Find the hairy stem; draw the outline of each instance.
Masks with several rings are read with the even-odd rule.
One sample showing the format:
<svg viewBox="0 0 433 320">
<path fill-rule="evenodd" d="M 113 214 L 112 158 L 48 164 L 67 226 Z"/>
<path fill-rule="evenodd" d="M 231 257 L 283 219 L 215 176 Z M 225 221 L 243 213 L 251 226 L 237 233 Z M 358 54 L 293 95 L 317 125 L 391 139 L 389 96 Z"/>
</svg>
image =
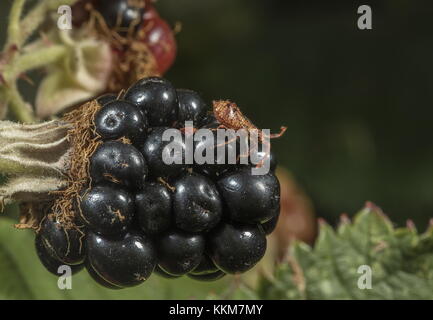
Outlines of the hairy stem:
<svg viewBox="0 0 433 320">
<path fill-rule="evenodd" d="M 66 54 L 66 48 L 61 45 L 54 45 L 49 47 L 40 49 L 40 50 L 22 55 L 19 56 L 14 59 L 14 63 L 9 66 L 5 68 L 4 75 L 6 81 L 15 79 L 21 74 L 34 69 L 46 66 L 55 62 L 59 59 Z"/>
<path fill-rule="evenodd" d="M 33 112 L 29 104 L 25 102 L 19 93 L 15 85 L 11 86 L 5 87 L 0 87 L 0 99 L 4 99 L 7 103 L 14 115 L 19 121 L 24 122 L 30 123 L 35 121 L 34 117 Z"/>
<path fill-rule="evenodd" d="M 17 45 L 22 42 L 21 41 L 21 35 L 20 20 L 22 12 L 25 2 L 25 0 L 14 0 L 13 3 L 10 13 L 9 18 L 8 33 L 8 37 L 7 46 L 14 44 Z"/>
</svg>

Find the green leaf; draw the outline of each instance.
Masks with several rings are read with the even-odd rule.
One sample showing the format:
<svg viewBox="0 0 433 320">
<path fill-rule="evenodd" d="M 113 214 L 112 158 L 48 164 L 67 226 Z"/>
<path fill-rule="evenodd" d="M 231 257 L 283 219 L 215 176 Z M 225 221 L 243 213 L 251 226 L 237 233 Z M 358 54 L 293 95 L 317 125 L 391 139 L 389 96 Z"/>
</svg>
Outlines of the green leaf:
<svg viewBox="0 0 433 320">
<path fill-rule="evenodd" d="M 261 299 L 433 299 L 433 231 L 431 227 L 423 234 L 419 234 L 409 222 L 408 227 L 396 229 L 380 209 L 369 202 L 366 207 L 355 216 L 352 223 L 344 215 L 340 224 L 335 230 L 323 221 L 320 222 L 320 232 L 313 249 L 304 243 L 294 242 L 291 246 L 288 261 L 277 266 L 273 277 L 262 277 L 257 292 Z M 363 287 L 368 271 L 359 269 L 362 265 L 371 269 L 371 289 Z M 360 288 L 357 282 L 361 282 Z"/>
<path fill-rule="evenodd" d="M 35 253 L 33 232 L 28 230 L 18 230 L 13 227 L 15 222 L 11 219 L 1 216 L 0 221 L 0 299 L 204 299 L 212 292 L 217 295 L 224 291 L 231 279 L 227 277 L 213 283 L 204 283 L 192 280 L 186 277 L 173 280 L 164 279 L 154 275 L 142 285 L 130 289 L 112 290 L 101 287 L 92 280 L 85 270 L 72 277 L 72 290 L 60 290 L 57 285 L 58 278 L 44 269 Z"/>
</svg>

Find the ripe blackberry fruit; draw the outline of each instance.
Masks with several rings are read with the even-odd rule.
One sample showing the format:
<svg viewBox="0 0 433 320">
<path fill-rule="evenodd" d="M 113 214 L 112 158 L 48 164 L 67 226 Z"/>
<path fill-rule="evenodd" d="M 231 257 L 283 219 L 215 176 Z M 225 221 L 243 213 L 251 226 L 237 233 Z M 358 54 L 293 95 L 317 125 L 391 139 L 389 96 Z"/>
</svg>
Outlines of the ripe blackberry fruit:
<svg viewBox="0 0 433 320">
<path fill-rule="evenodd" d="M 126 35 L 130 27 L 134 27 L 134 31 L 139 27 L 142 22 L 142 18 L 145 11 L 145 5 L 136 5 L 133 1 L 123 0 L 94 0 L 94 8 L 101 14 L 105 21 L 108 27 L 115 30 L 122 35 Z"/>
<path fill-rule="evenodd" d="M 107 103 L 104 106 L 95 116 L 95 124 L 96 132 L 101 136 L 103 140 L 114 140 L 123 137 L 130 138 L 134 143 L 143 138 L 144 133 L 147 128 L 147 120 L 136 107 L 136 106 L 128 102 L 120 100 L 115 100 Z"/>
<path fill-rule="evenodd" d="M 80 117 L 70 122 L 76 126 L 71 131 L 80 132 L 71 138 L 76 141 L 70 173 L 72 183 L 62 194 L 53 210 L 60 221 L 78 221 L 83 227 L 65 229 L 50 215 L 42 221 L 35 242 L 38 255 L 46 268 L 55 275 L 60 264 L 70 265 L 74 273 L 85 267 L 92 278 L 102 286 L 113 289 L 119 289 L 137 285 L 145 281 L 153 272 L 165 278 L 176 278 L 184 276 L 200 281 L 215 281 L 229 274 L 237 274 L 250 270 L 263 256 L 266 249 L 266 236 L 275 229 L 279 213 L 280 185 L 273 171 L 276 165 L 275 156 L 270 153 L 271 171 L 263 175 L 252 175 L 253 162 L 242 165 L 237 161 L 240 154 L 239 143 L 225 144 L 218 141 L 216 129 L 221 125 L 214 114 L 208 113 L 206 104 L 195 91 L 181 89 L 176 91 L 170 83 L 161 78 L 146 78 L 133 85 L 120 100 L 117 95 L 105 95 L 83 106 L 90 117 Z M 211 129 L 207 133 L 215 139 L 196 139 L 195 144 L 189 143 L 181 122 L 192 120 L 195 128 Z M 191 164 L 186 164 L 188 147 L 196 154 L 210 151 L 210 159 L 216 157 L 216 164 L 204 164 L 195 157 Z M 219 119 L 229 126 L 236 122 L 219 115 Z M 235 163 L 228 165 L 230 151 L 235 157 Z M 168 157 L 181 163 L 167 164 Z M 227 113 L 236 109 L 229 103 Z M 226 152 L 222 155 L 218 153 L 219 146 Z M 172 141 L 176 134 L 180 141 Z M 267 154 L 262 152 L 258 155 L 263 157 Z"/>
<path fill-rule="evenodd" d="M 37 255 L 42 264 L 46 269 L 48 271 L 57 276 L 61 276 L 62 272 L 59 273 L 59 267 L 65 265 L 70 266 L 72 274 L 76 274 L 84 268 L 84 264 L 69 265 L 59 260 L 52 256 L 50 251 L 46 247 L 40 237 L 36 237 L 35 242 L 35 246 Z"/>
<path fill-rule="evenodd" d="M 86 190 L 79 205 L 79 211 L 80 217 L 89 229 L 100 234 L 111 235 L 119 233 L 125 230 L 132 220 L 134 215 L 134 201 L 130 194 L 125 190 L 114 185 L 100 185 L 88 190 Z"/>
<path fill-rule="evenodd" d="M 145 234 L 153 236 L 154 235 L 160 234 L 168 229 L 172 222 L 172 196 L 165 186 L 160 183 L 154 182 L 150 182 L 145 184 L 142 190 L 135 195 L 136 214 L 138 218 L 139 225 L 141 229 Z"/>
<path fill-rule="evenodd" d="M 148 173 L 147 165 L 142 155 L 134 146 L 117 141 L 108 141 L 99 146 L 90 159 L 90 175 L 93 182 L 98 183 L 106 181 L 111 182 L 135 189 L 140 188 Z"/>
<path fill-rule="evenodd" d="M 148 279 L 155 268 L 157 260 L 154 246 L 149 237 L 133 232 L 129 232 L 124 235 L 119 235 L 116 237 L 106 237 L 90 232 L 89 232 L 86 239 L 88 263 L 98 275 L 107 282 L 118 287 L 129 287 L 137 285 Z"/>
<path fill-rule="evenodd" d="M 246 167 L 236 171 L 228 173 L 218 180 L 218 185 L 220 193 L 224 199 L 227 206 L 230 218 L 235 221 L 245 223 L 264 223 L 277 215 L 280 209 L 280 190 L 279 181 L 273 173 L 269 173 L 264 175 L 253 175 L 250 168 Z"/>
<path fill-rule="evenodd" d="M 233 274 L 245 272 L 250 269 L 264 256 L 266 249 L 266 238 L 262 228 L 252 225 L 227 224 L 227 223 L 218 227 L 209 237 L 209 253 L 212 260 L 219 269 L 227 273 Z"/>
<path fill-rule="evenodd" d="M 205 248 L 205 240 L 203 236 L 198 234 L 191 234 L 179 231 L 170 231 L 160 237 L 157 246 L 158 250 L 159 266 L 163 271 L 171 275 L 178 276 L 186 274 L 199 265 Z"/>
<path fill-rule="evenodd" d="M 36 241 L 41 243 L 45 248 L 47 253 L 56 260 L 65 264 L 74 265 L 82 264 L 84 260 L 84 249 L 82 241 L 83 233 L 81 233 L 76 229 L 66 229 L 51 216 L 47 216 L 42 222 L 41 226 L 37 234 Z"/>
<path fill-rule="evenodd" d="M 178 100 L 176 90 L 171 83 L 164 79 L 156 77 L 152 77 L 148 78 L 144 78 L 133 85 L 125 92 L 124 99 L 136 105 L 144 111 L 148 118 L 150 126 L 171 126 L 177 118 L 178 112 Z"/>
<path fill-rule="evenodd" d="M 178 121 L 180 126 L 184 126 L 185 121 L 194 121 L 194 127 L 200 127 L 204 125 L 204 120 L 206 116 L 208 108 L 205 102 L 195 91 L 184 89 L 178 89 L 177 94 L 179 102 L 179 108 Z"/>
<path fill-rule="evenodd" d="M 143 145 L 140 150 L 142 153 L 148 165 L 151 176 L 155 178 L 161 177 L 166 178 L 178 176 L 186 168 L 185 161 L 185 150 L 186 148 L 183 141 L 163 141 L 163 135 L 166 130 L 170 128 L 167 127 L 155 127 L 148 135 Z M 180 163 L 167 164 L 163 161 L 164 157 L 172 157 L 180 161 Z M 176 154 L 171 154 L 169 148 L 165 147 L 171 143 L 175 150 L 179 150 Z"/>
<path fill-rule="evenodd" d="M 216 186 L 209 178 L 201 175 L 188 173 L 176 180 L 174 184 L 175 191 L 173 199 L 173 210 L 175 223 L 178 228 L 186 231 L 196 233 L 209 231 L 219 223 L 222 215 L 222 202 Z"/>
</svg>

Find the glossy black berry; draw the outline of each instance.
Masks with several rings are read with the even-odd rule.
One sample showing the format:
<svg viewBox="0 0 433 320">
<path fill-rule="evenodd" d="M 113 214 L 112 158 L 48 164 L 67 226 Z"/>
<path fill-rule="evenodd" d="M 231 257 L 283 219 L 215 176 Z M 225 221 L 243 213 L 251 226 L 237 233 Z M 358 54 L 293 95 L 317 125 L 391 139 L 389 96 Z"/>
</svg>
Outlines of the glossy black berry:
<svg viewBox="0 0 433 320">
<path fill-rule="evenodd" d="M 185 126 L 185 121 L 193 121 L 194 128 L 200 127 L 204 125 L 204 120 L 207 114 L 208 107 L 205 102 L 198 93 L 194 91 L 185 89 L 178 89 L 177 94 L 179 102 L 179 106 L 178 121 L 180 126 L 183 127 Z"/>
<path fill-rule="evenodd" d="M 58 268 L 65 265 L 70 266 L 72 274 L 76 274 L 84 268 L 84 264 L 73 265 L 69 265 L 54 258 L 45 246 L 40 237 L 37 236 L 35 240 L 35 246 L 37 255 L 42 264 L 46 269 L 48 271 L 53 274 L 57 276 L 64 274 L 64 270 Z"/>
<path fill-rule="evenodd" d="M 277 225 L 279 217 L 279 211 L 278 214 L 272 218 L 268 221 L 266 222 L 261 224 L 261 226 L 263 229 L 266 235 L 268 235 L 272 233 L 275 229 Z"/>
<path fill-rule="evenodd" d="M 176 139 L 172 139 L 169 141 L 163 141 L 163 135 L 166 130 L 171 128 L 165 127 L 156 127 L 149 133 L 143 145 L 140 150 L 142 153 L 148 165 L 151 176 L 155 178 L 164 177 L 174 177 L 180 174 L 186 168 L 185 153 L 186 148 L 182 138 Z M 165 159 L 171 159 L 175 163 L 166 163 Z M 177 130 L 175 131 L 179 133 L 181 133 Z"/>
<path fill-rule="evenodd" d="M 117 100 L 106 103 L 102 109 L 97 112 L 94 119 L 96 131 L 104 140 L 113 140 L 125 137 L 135 142 L 144 136 L 144 131 L 147 127 L 147 119 L 143 117 L 141 112 L 132 104 L 128 102 L 120 100 Z"/>
<path fill-rule="evenodd" d="M 107 181 L 133 188 L 141 188 L 143 182 L 148 172 L 146 163 L 142 155 L 134 146 L 117 141 L 108 141 L 99 146 L 98 148 L 92 156 L 90 162 L 90 174 L 93 182 L 97 183 Z"/>
<path fill-rule="evenodd" d="M 115 29 L 118 33 L 125 36 L 130 28 L 134 28 L 135 30 L 139 27 L 142 22 L 142 18 L 145 11 L 145 6 L 141 5 L 136 1 L 120 0 L 95 0 L 94 3 L 94 7 L 102 16 L 104 18 L 105 22 L 110 29 Z"/>
<path fill-rule="evenodd" d="M 264 175 L 253 175 L 250 168 L 247 167 L 225 175 L 218 181 L 219 192 L 224 199 L 228 209 L 231 220 L 246 223 L 262 223 L 267 221 L 278 214 L 280 207 L 280 190 L 279 181 L 273 173 L 269 173 Z"/>
<path fill-rule="evenodd" d="M 95 282 L 104 287 L 110 289 L 122 289 L 122 287 L 117 286 L 109 282 L 100 276 L 86 260 L 85 266 L 88 273 Z"/>
<path fill-rule="evenodd" d="M 207 254 L 204 254 L 201 259 L 199 265 L 190 272 L 188 273 L 191 275 L 201 275 L 212 274 L 220 270 L 218 268 L 215 264 L 208 256 Z"/>
<path fill-rule="evenodd" d="M 212 273 L 196 275 L 197 274 L 190 274 L 186 275 L 190 278 L 198 281 L 209 282 L 218 280 L 222 278 L 227 274 L 220 270 L 219 270 Z"/>
<path fill-rule="evenodd" d="M 176 226 L 180 229 L 190 232 L 205 232 L 216 226 L 220 221 L 222 214 L 222 202 L 216 186 L 209 178 L 198 174 L 192 174 L 188 173 L 177 180 L 174 184 L 175 192 L 173 202 L 173 211 Z"/>
<path fill-rule="evenodd" d="M 116 286 L 123 287 L 128 287 L 137 285 L 143 282 L 149 278 L 155 267 L 156 263 L 156 253 L 152 241 L 148 237 L 134 233 L 127 233 L 126 235 L 112 238 L 106 237 L 90 232 L 87 237 L 87 254 L 88 262 L 95 272 L 106 281 Z"/>
<path fill-rule="evenodd" d="M 98 103 L 102 106 L 106 105 L 108 103 L 113 101 L 117 99 L 117 95 L 109 93 L 101 96 L 96 99 Z"/>
<path fill-rule="evenodd" d="M 157 235 L 167 230 L 170 226 L 172 222 L 172 196 L 165 186 L 160 183 L 154 182 L 145 183 L 142 190 L 136 194 L 135 198 L 136 212 L 140 227 L 145 234 L 150 235 Z"/>
<path fill-rule="evenodd" d="M 266 237 L 262 229 L 257 226 L 251 225 L 243 225 L 223 224 L 213 231 L 210 236 L 208 245 L 209 249 L 209 255 L 218 268 L 227 273 L 233 274 L 238 273 L 242 273 L 250 269 L 264 256 L 266 249 Z"/>
<path fill-rule="evenodd" d="M 52 258 L 65 264 L 74 265 L 83 263 L 85 256 L 83 241 L 82 240 L 84 233 L 75 228 L 67 229 L 62 227 L 60 223 L 56 222 L 54 216 L 48 216 L 41 222 L 41 227 L 37 235 L 37 241 L 40 241 L 44 246 Z"/>
<path fill-rule="evenodd" d="M 122 232 L 131 222 L 134 215 L 134 202 L 129 192 L 114 185 L 101 185 L 85 191 L 80 202 L 79 209 L 80 218 L 92 231 L 103 234 L 110 235 Z"/>
<path fill-rule="evenodd" d="M 160 268 L 168 274 L 178 276 L 186 274 L 194 269 L 200 263 L 205 247 L 205 240 L 203 236 L 198 234 L 190 234 L 179 231 L 172 231 L 163 235 L 158 241 L 158 255 Z"/>
<path fill-rule="evenodd" d="M 125 94 L 124 99 L 131 102 L 143 110 L 147 116 L 150 126 L 171 126 L 176 121 L 178 113 L 178 100 L 175 88 L 173 87 L 171 83 L 164 79 L 155 77 L 145 78 L 139 81 L 129 88 Z"/>
<path fill-rule="evenodd" d="M 275 172 L 278 162 L 277 164 L 277 159 L 275 153 L 272 151 L 268 152 L 262 151 L 258 151 L 253 162 L 253 157 L 251 154 L 248 158 L 248 164 L 251 166 L 255 166 L 260 165 L 264 166 L 265 165 L 264 161 L 269 161 L 269 171 L 271 172 Z M 260 146 L 258 150 L 262 150 Z"/>
</svg>

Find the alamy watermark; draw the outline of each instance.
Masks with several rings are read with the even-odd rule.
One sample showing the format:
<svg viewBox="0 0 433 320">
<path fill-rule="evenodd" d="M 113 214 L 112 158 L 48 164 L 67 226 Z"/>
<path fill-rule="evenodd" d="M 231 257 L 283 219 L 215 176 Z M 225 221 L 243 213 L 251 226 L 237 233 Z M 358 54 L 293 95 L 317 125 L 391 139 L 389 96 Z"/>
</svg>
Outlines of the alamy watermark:
<svg viewBox="0 0 433 320">
<path fill-rule="evenodd" d="M 372 270 L 370 266 L 368 265 L 362 265 L 358 267 L 357 273 L 362 275 L 358 278 L 357 287 L 362 290 L 368 289 L 372 289 Z"/>
<path fill-rule="evenodd" d="M 72 28 L 72 10 L 70 6 L 66 5 L 62 5 L 58 8 L 57 13 L 62 16 L 60 16 L 57 21 L 57 27 L 61 30 L 71 30 Z"/>
<path fill-rule="evenodd" d="M 70 266 L 66 265 L 62 265 L 58 267 L 57 273 L 60 275 L 58 281 L 57 280 L 57 285 L 60 290 L 71 290 L 72 288 L 72 270 Z"/>
<path fill-rule="evenodd" d="M 371 30 L 372 28 L 372 11 L 370 6 L 366 5 L 362 5 L 358 7 L 357 14 L 361 14 L 358 19 L 357 21 L 357 25 L 360 30 Z"/>
</svg>

